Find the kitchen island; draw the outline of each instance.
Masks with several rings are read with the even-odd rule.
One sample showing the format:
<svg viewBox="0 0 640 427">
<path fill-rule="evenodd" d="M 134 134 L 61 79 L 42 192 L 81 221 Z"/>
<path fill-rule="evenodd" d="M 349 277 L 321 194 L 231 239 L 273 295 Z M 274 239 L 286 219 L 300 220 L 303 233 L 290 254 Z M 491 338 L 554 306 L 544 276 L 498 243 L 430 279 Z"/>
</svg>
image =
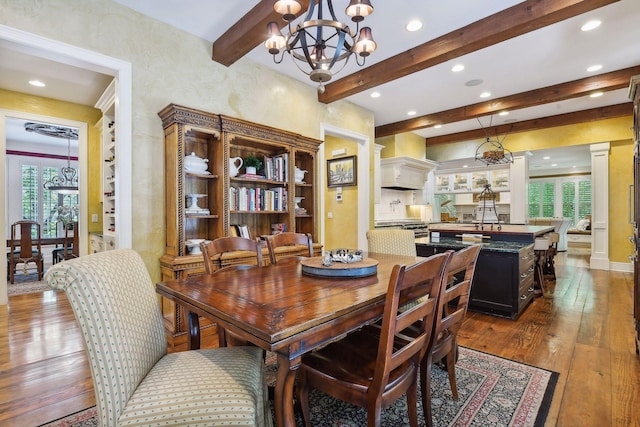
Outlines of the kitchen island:
<svg viewBox="0 0 640 427">
<path fill-rule="evenodd" d="M 474 243 L 462 241 L 462 235 L 483 235 L 480 239 L 482 246 L 477 263 L 469 301 L 469 309 L 512 319 L 516 319 L 534 299 L 534 277 L 536 257 L 534 251 L 535 238 L 555 229 L 550 226 L 502 225 L 501 230 L 489 230 L 485 223 L 485 230 L 476 230 L 475 224 L 429 224 L 430 237 L 416 238 L 416 247 L 418 256 L 428 256 L 449 250 L 458 250 Z"/>
</svg>

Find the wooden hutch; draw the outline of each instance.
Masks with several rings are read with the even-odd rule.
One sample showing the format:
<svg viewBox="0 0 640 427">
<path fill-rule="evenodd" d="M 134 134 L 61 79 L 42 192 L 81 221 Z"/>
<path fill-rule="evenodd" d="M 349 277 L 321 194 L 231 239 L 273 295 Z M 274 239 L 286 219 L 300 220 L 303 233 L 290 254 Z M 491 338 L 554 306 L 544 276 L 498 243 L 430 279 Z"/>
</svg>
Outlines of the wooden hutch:
<svg viewBox="0 0 640 427">
<path fill-rule="evenodd" d="M 235 225 L 245 226 L 254 238 L 270 234 L 274 224 L 286 227 L 287 231 L 310 233 L 317 241 L 317 154 L 320 141 L 289 132 L 230 117 L 170 104 L 159 113 L 165 133 L 165 176 L 166 242 L 165 253 L 160 259 L 162 281 L 204 274 L 203 255 L 189 255 L 186 242 L 191 239 L 214 239 L 230 235 Z M 174 348 L 185 344 L 187 327 L 185 314 L 181 308 L 163 298 L 162 306 L 169 343 Z M 230 160 L 238 157 L 245 159 L 249 154 L 261 159 L 264 168 L 270 167 L 264 178 L 245 176 L 244 167 L 236 177 L 230 174 Z M 185 168 L 185 157 L 192 155 L 208 160 L 208 171 L 204 173 L 191 172 Z M 237 251 L 218 260 L 218 267 L 245 262 L 249 254 Z M 203 212 L 192 213 L 188 206 L 188 195 L 198 194 L 198 206 Z M 237 205 L 237 193 L 250 194 L 253 203 Z M 263 197 L 273 198 L 275 193 L 278 203 L 266 205 L 255 201 Z M 302 182 L 295 182 L 295 168 L 307 171 Z M 295 197 L 305 197 L 296 210 Z M 201 318 L 204 333 L 210 323 Z M 321 245 L 314 244 L 316 254 L 321 255 Z M 269 260 L 265 244 L 263 258 L 266 264 Z M 305 249 L 301 248 L 290 253 L 303 255 Z"/>
</svg>

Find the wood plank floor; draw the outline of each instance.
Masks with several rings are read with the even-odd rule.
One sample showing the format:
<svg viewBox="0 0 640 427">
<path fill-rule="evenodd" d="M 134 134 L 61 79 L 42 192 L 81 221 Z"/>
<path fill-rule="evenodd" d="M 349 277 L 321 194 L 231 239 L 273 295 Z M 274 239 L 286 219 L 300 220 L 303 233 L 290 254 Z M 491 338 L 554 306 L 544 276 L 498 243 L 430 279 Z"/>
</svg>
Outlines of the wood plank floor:
<svg viewBox="0 0 640 427">
<path fill-rule="evenodd" d="M 557 258 L 557 279 L 553 298 L 537 298 L 517 321 L 469 312 L 460 335 L 459 344 L 478 350 L 559 372 L 560 376 L 546 426 L 640 426 L 640 360 L 635 351 L 632 317 L 632 274 L 588 269 L 588 256 L 571 248 L 569 253 L 560 253 Z M 48 292 L 10 297 L 8 306 L 0 307 L 0 425 L 25 427 L 38 425 L 91 406 L 95 403 L 90 373 L 79 330 L 64 294 Z"/>
</svg>

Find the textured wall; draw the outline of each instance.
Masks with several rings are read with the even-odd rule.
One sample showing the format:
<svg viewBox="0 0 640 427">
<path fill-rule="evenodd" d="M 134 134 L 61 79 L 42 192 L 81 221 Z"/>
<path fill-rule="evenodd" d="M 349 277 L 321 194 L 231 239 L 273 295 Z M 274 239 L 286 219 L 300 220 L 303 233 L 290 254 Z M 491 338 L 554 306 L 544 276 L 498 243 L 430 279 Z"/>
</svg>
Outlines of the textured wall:
<svg viewBox="0 0 640 427">
<path fill-rule="evenodd" d="M 244 59 L 227 68 L 211 60 L 211 43 L 144 16 L 117 3 L 106 0 L 0 0 L 0 23 L 15 28 L 108 55 L 131 63 L 133 74 L 133 199 L 134 203 L 133 234 L 133 248 L 140 252 L 155 281 L 160 278 L 158 259 L 164 252 L 164 221 L 163 130 L 157 113 L 168 104 L 172 103 L 236 117 L 280 128 L 316 138 L 320 137 L 320 123 L 324 122 L 340 128 L 374 137 L 373 113 L 342 100 L 328 105 L 317 102 L 316 89 Z"/>
</svg>

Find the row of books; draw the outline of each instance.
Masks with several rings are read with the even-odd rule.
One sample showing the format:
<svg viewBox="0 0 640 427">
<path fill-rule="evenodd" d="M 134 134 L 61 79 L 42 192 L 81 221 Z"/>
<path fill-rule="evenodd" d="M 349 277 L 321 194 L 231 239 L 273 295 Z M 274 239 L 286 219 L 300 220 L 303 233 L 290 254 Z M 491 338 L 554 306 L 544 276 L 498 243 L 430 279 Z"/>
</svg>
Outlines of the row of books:
<svg viewBox="0 0 640 427">
<path fill-rule="evenodd" d="M 272 180 L 282 182 L 286 182 L 288 178 L 288 153 L 283 153 L 283 154 L 271 157 L 266 155 L 264 158 L 264 174 L 267 180 Z"/>
<path fill-rule="evenodd" d="M 269 189 L 240 187 L 230 187 L 229 209 L 232 211 L 287 211 L 287 190 L 283 187 L 277 187 Z"/>
</svg>

